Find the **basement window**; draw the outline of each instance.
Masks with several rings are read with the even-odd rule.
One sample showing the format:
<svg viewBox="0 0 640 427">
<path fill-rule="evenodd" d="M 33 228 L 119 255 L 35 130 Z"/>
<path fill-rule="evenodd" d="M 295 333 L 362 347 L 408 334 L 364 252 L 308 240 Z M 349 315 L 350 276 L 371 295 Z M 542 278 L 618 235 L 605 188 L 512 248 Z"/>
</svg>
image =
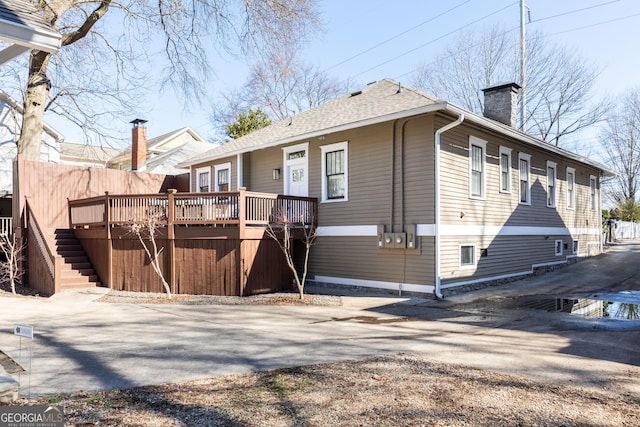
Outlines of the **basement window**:
<svg viewBox="0 0 640 427">
<path fill-rule="evenodd" d="M 460 268 L 470 268 L 475 267 L 476 264 L 475 245 L 471 244 L 467 244 L 463 245 L 460 245 Z"/>
</svg>

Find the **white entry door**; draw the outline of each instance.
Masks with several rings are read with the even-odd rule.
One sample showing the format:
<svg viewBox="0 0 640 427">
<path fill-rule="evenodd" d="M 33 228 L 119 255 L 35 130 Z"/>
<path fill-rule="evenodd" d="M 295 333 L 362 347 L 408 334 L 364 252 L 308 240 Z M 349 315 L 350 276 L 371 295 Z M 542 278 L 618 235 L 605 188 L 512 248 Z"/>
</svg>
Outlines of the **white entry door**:
<svg viewBox="0 0 640 427">
<path fill-rule="evenodd" d="M 285 194 L 295 196 L 308 197 L 308 144 L 302 144 L 292 147 L 288 147 L 284 149 L 285 189 Z"/>
</svg>

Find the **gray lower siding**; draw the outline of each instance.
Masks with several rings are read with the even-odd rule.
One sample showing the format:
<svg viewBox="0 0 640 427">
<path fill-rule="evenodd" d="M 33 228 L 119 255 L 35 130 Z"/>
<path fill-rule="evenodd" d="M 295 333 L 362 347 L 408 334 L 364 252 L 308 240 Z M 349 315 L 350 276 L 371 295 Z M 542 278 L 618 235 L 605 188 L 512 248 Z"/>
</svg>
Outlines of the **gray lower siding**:
<svg viewBox="0 0 640 427">
<path fill-rule="evenodd" d="M 482 236 L 441 236 L 441 281 L 443 288 L 455 288 L 477 283 L 489 282 L 531 274 L 537 269 L 566 264 L 580 257 L 598 255 L 601 250 L 599 236 L 594 234 L 568 235 L 539 235 Z M 378 249 L 376 236 L 320 236 L 311 250 L 309 266 L 309 279 L 318 282 L 342 285 L 431 294 L 435 287 L 434 240 L 433 236 L 421 236 L 419 250 Z M 475 245 L 475 266 L 460 266 L 460 245 Z M 562 254 L 556 254 L 556 249 L 561 249 Z"/>
</svg>

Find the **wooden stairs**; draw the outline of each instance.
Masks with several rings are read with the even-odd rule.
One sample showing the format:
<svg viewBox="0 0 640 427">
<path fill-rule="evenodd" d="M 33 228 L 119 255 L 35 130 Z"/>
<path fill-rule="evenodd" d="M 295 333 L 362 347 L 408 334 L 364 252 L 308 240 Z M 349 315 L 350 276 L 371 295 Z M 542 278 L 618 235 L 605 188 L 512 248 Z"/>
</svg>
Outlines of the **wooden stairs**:
<svg viewBox="0 0 640 427">
<path fill-rule="evenodd" d="M 64 260 L 60 280 L 60 291 L 81 288 L 100 286 L 99 280 L 89 260 L 80 243 L 75 237 L 72 230 L 68 229 L 56 229 L 54 233 L 56 251 Z"/>
</svg>

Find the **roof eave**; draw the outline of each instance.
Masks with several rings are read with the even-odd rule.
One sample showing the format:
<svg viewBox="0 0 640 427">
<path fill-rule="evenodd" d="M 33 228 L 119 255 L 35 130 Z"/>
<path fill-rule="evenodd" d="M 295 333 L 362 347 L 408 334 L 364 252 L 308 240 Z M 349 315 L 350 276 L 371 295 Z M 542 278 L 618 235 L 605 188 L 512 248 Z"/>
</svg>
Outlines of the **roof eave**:
<svg viewBox="0 0 640 427">
<path fill-rule="evenodd" d="M 546 142 L 517 130 L 501 124 L 495 121 L 465 110 L 447 103 L 445 110 L 455 114 L 464 114 L 466 118 L 489 129 L 493 130 L 520 141 L 571 159 L 591 166 L 599 170 L 603 176 L 611 177 L 618 175 L 616 172 L 599 163 L 580 155 L 554 146 Z"/>
<path fill-rule="evenodd" d="M 200 158 L 195 161 L 188 160 L 177 164 L 176 166 L 182 168 L 188 168 L 194 165 L 216 160 L 222 158 L 234 156 L 248 152 L 279 146 L 305 139 L 310 139 L 332 133 L 340 132 L 403 118 L 437 111 L 445 108 L 446 103 L 435 103 L 429 105 L 385 115 L 326 128 L 321 129 L 277 140 L 257 146 L 245 147 L 210 156 Z"/>
</svg>

